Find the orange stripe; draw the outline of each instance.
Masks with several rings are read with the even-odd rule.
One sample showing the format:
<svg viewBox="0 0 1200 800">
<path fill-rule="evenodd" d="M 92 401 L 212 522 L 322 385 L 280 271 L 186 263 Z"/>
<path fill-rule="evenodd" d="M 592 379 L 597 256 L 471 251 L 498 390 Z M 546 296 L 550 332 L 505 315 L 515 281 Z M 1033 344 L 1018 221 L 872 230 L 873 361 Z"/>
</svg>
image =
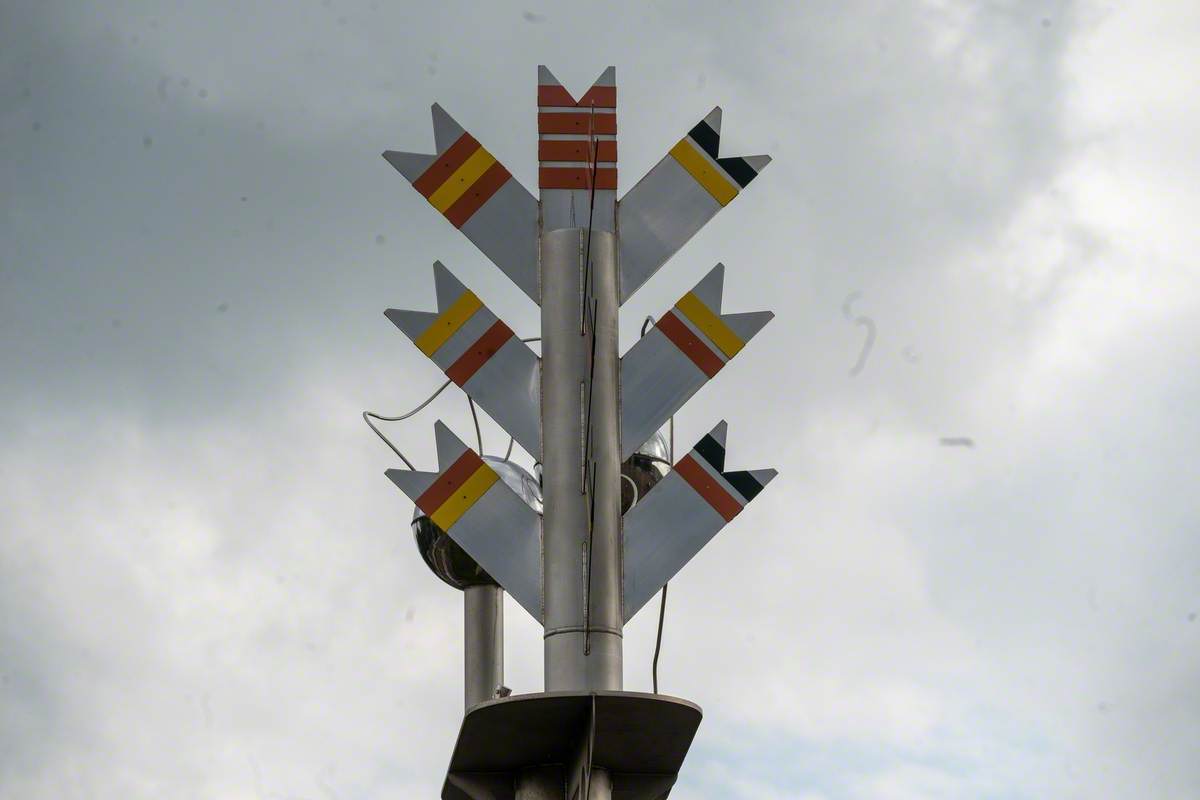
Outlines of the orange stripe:
<svg viewBox="0 0 1200 800">
<path fill-rule="evenodd" d="M 438 477 L 435 481 L 416 501 L 416 506 L 428 515 L 432 515 L 483 463 L 478 454 L 468 448 L 449 468 Z"/>
<path fill-rule="evenodd" d="M 591 185 L 591 169 L 586 167 L 539 167 L 539 188 L 548 189 L 589 189 Z M 595 188 L 601 190 L 608 189 L 615 190 L 617 186 L 617 170 L 610 168 L 597 168 L 596 173 L 596 182 Z"/>
<path fill-rule="evenodd" d="M 424 196 L 428 198 L 481 146 L 469 133 L 465 133 L 429 166 L 425 172 L 412 183 L 413 187 Z"/>
<path fill-rule="evenodd" d="M 616 86 L 593 86 L 585 94 L 576 105 L 585 108 L 593 106 L 600 108 L 616 108 Z"/>
<path fill-rule="evenodd" d="M 720 358 L 683 323 L 675 315 L 672 311 L 667 311 L 655 326 L 660 330 L 686 355 L 710 378 L 714 377 L 724 365 Z"/>
<path fill-rule="evenodd" d="M 538 144 L 538 161 L 591 162 L 589 142 L 585 140 L 541 140 Z M 617 162 L 617 142 L 613 140 L 601 140 L 596 143 L 596 161 L 601 162 Z"/>
<path fill-rule="evenodd" d="M 719 514 L 729 523 L 744 507 L 730 494 L 688 454 L 675 465 L 674 470 Z"/>
<path fill-rule="evenodd" d="M 572 107 L 576 106 L 576 101 L 566 89 L 560 85 L 539 85 L 537 92 L 537 105 L 540 107 Z"/>
<path fill-rule="evenodd" d="M 495 162 L 484 173 L 465 193 L 446 210 L 445 217 L 458 229 L 509 180 L 510 174 L 502 164 Z"/>
<path fill-rule="evenodd" d="M 503 321 L 497 320 L 473 345 L 446 370 L 445 374 L 457 385 L 462 387 L 514 334 Z"/>
<path fill-rule="evenodd" d="M 538 133 L 567 134 L 588 134 L 590 129 L 595 134 L 616 134 L 617 130 L 615 114 L 606 113 L 602 114 L 593 114 L 588 111 L 572 112 L 538 113 Z M 594 115 L 594 127 L 589 129 L 589 121 Z"/>
</svg>

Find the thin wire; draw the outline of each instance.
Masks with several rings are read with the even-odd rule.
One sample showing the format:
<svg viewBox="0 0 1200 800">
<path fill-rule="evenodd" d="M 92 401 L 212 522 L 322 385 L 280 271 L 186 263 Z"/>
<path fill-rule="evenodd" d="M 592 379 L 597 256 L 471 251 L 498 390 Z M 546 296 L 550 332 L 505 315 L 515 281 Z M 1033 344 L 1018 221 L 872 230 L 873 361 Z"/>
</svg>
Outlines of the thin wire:
<svg viewBox="0 0 1200 800">
<path fill-rule="evenodd" d="M 653 692 L 658 695 L 658 665 L 661 649 L 668 587 L 670 582 L 666 582 L 663 587 L 661 593 L 660 609 L 652 667 L 652 674 Z M 664 463 L 671 469 L 674 463 L 674 416 L 669 417 L 669 430 L 668 459 L 665 460 L 651 455 L 645 454 L 651 461 Z M 641 329 L 641 336 L 644 337 L 647 331 L 647 325 L 655 322 L 654 318 L 648 315 L 643 322 Z"/>
<path fill-rule="evenodd" d="M 638 453 L 639 457 L 644 458 L 652 462 L 664 464 L 669 468 L 674 468 L 674 463 L 672 460 L 666 459 L 647 453 Z"/>
<path fill-rule="evenodd" d="M 591 485 L 589 495 L 592 499 L 588 527 L 587 555 L 585 584 L 584 651 L 585 656 L 590 655 L 590 607 L 592 588 L 593 535 L 595 506 L 594 499 L 596 478 L 594 462 L 591 471 Z"/>
<path fill-rule="evenodd" d="M 652 667 L 653 692 L 658 695 L 658 665 L 661 649 L 668 585 L 670 584 L 665 583 L 662 590 L 661 595 L 660 611 Z"/>
<path fill-rule="evenodd" d="M 589 118 L 589 156 L 591 163 L 589 187 L 589 213 L 585 252 L 585 260 L 580 311 L 581 317 L 580 335 L 591 334 L 583 461 L 585 480 L 590 473 L 589 502 L 589 518 L 587 534 L 587 553 L 584 620 L 584 656 L 590 655 L 590 616 L 592 559 L 593 555 L 596 475 L 594 461 L 590 460 L 592 441 L 592 392 L 594 385 L 596 337 L 596 314 L 598 299 L 592 298 L 592 267 L 590 252 L 593 230 L 598 154 L 595 137 L 595 104 L 593 101 Z"/>
<path fill-rule="evenodd" d="M 653 693 L 658 694 L 658 664 L 661 651 L 662 639 L 665 616 L 665 611 L 669 581 L 664 583 L 661 594 L 660 609 L 655 648 L 652 666 Z M 669 460 L 673 465 L 674 459 L 674 423 L 673 414 L 669 421 Z"/>
<path fill-rule="evenodd" d="M 370 411 L 363 411 L 363 417 L 365 422 L 376 434 L 406 465 L 411 470 L 415 470 L 414 466 L 392 442 L 372 423 L 371 419 L 388 422 L 402 421 L 411 417 L 425 408 L 445 390 L 453 381 L 447 380 L 425 400 L 412 410 L 404 414 L 392 417 L 380 415 Z"/>
<path fill-rule="evenodd" d="M 397 416 L 385 416 L 369 411 L 363 411 L 363 419 L 371 429 L 404 463 L 411 470 L 415 470 L 414 465 L 371 421 L 371 419 L 388 422 L 403 421 L 413 416 L 425 408 L 445 390 L 453 382 L 447 379 L 443 384 L 419 405 L 407 413 Z M 482 445 L 479 433 L 479 425 L 472 402 L 471 408 L 477 434 L 477 440 L 480 446 L 480 452 L 482 455 Z M 541 341 L 541 337 L 526 337 L 519 340 L 526 343 Z M 506 461 L 511 456 L 514 440 L 510 436 L 510 443 L 505 456 Z"/>
<path fill-rule="evenodd" d="M 655 318 L 651 315 L 647 315 L 642 325 L 640 335 L 643 338 L 646 334 L 647 328 L 647 324 L 655 324 Z"/>
<path fill-rule="evenodd" d="M 585 464 L 589 462 L 592 443 L 592 427 L 591 423 L 593 396 L 596 341 L 594 320 L 598 303 L 598 298 L 593 301 L 591 309 L 593 322 L 589 360 L 590 364 L 587 396 L 585 429 L 586 433 L 584 453 Z"/>
<path fill-rule="evenodd" d="M 480 428 L 473 399 L 468 394 L 468 401 L 477 437 L 478 451 L 479 455 L 482 456 L 483 452 L 482 442 Z"/>
<path fill-rule="evenodd" d="M 636 505 L 639 499 L 639 494 L 636 482 L 629 476 L 621 472 L 620 477 L 621 479 L 628 482 L 632 489 L 633 493 L 632 501 L 630 505 L 630 510 Z"/>
<path fill-rule="evenodd" d="M 584 319 L 591 280 L 591 268 L 590 253 L 593 225 L 594 206 L 598 160 L 598 148 L 595 143 L 594 134 L 595 104 L 593 100 L 589 121 L 589 155 L 591 162 L 591 173 L 589 191 L 589 212 L 585 256 L 584 295 L 581 301 L 581 336 L 585 332 Z"/>
</svg>

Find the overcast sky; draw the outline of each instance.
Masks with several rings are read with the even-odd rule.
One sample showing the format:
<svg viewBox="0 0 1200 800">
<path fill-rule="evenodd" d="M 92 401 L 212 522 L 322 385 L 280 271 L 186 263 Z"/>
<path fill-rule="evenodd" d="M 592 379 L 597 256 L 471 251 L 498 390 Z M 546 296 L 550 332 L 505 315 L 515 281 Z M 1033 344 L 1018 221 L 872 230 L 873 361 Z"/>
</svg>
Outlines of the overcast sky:
<svg viewBox="0 0 1200 800">
<path fill-rule="evenodd" d="M 173 3 L 5 0 L 0 8 L 0 799 L 341 800 L 436 797 L 461 717 L 461 599 L 424 569 L 406 526 L 413 506 L 382 474 L 398 460 L 361 422 L 361 410 L 407 411 L 443 377 L 381 314 L 386 307 L 434 308 L 430 263 L 440 258 L 521 335 L 537 335 L 536 308 L 379 157 L 384 149 L 433 151 L 428 105 L 437 100 L 532 189 L 535 185 L 535 66 L 545 62 L 577 97 L 609 63 L 618 69 L 622 193 L 716 104 L 724 107 L 723 154 L 771 153 L 771 167 L 624 306 L 623 343 L 719 261 L 726 263 L 726 311 L 774 310 L 777 318 L 676 419 L 681 446 L 728 418 L 730 468 L 777 467 L 781 476 L 670 585 L 660 688 L 701 704 L 706 715 L 673 797 L 682 800 L 900 800 L 932 798 L 1194 798 L 1200 796 L 1200 469 L 1200 225 L 1200 6 L 1193 2 L 928 2 L 486 4 L 335 1 Z M 470 438 L 463 396 L 449 391 L 414 421 L 390 429 L 419 467 L 432 468 L 434 419 Z M 541 629 L 509 602 L 506 681 L 517 693 L 541 690 Z M 626 629 L 625 686 L 649 690 L 656 602 Z M 508 440 L 485 419 L 484 449 L 501 453 Z"/>
</svg>

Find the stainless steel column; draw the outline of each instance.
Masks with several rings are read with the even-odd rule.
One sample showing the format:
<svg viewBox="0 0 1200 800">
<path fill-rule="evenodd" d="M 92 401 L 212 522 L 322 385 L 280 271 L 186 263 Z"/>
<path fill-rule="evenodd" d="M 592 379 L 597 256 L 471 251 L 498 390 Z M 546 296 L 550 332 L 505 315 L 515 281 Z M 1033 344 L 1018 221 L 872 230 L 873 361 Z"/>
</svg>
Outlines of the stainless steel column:
<svg viewBox="0 0 1200 800">
<path fill-rule="evenodd" d="M 467 586 L 464 591 L 464 667 L 465 705 L 467 709 L 493 698 L 495 688 L 503 683 L 504 675 L 503 646 L 503 589 L 494 585 Z"/>
<path fill-rule="evenodd" d="M 618 396 L 617 301 L 615 238 L 610 232 L 593 231 L 590 249 L 593 295 L 597 301 L 595 359 L 589 388 L 590 333 L 581 334 L 587 230 L 575 228 L 544 232 L 541 241 L 542 320 L 543 522 L 544 661 L 546 690 L 622 689 L 622 618 L 620 604 L 620 462 Z M 589 484 L 585 487 L 585 454 L 590 390 L 591 460 L 595 462 L 595 502 L 589 587 L 588 572 Z"/>
</svg>

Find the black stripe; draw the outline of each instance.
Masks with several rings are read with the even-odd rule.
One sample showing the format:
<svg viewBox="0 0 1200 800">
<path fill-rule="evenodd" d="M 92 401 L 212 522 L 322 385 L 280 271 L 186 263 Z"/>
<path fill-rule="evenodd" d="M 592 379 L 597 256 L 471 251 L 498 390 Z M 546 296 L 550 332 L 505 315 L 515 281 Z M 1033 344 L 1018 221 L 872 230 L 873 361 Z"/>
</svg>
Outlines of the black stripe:
<svg viewBox="0 0 1200 800">
<path fill-rule="evenodd" d="M 720 472 L 723 470 L 725 458 L 725 448 L 714 438 L 710 435 L 706 435 L 694 448 L 694 452 L 717 471 Z"/>
<path fill-rule="evenodd" d="M 689 132 L 689 137 L 703 150 L 713 159 L 717 159 L 719 142 L 720 136 L 706 122 L 702 120 Z"/>
<path fill-rule="evenodd" d="M 761 491 L 763 487 L 753 476 L 750 472 L 744 471 L 737 471 L 735 472 L 723 473 L 723 476 L 730 485 L 748 502 L 752 500 Z"/>
<path fill-rule="evenodd" d="M 727 158 L 720 158 L 716 161 L 732 179 L 738 183 L 740 187 L 744 188 L 757 176 L 757 172 L 741 157 L 731 157 Z"/>
</svg>

